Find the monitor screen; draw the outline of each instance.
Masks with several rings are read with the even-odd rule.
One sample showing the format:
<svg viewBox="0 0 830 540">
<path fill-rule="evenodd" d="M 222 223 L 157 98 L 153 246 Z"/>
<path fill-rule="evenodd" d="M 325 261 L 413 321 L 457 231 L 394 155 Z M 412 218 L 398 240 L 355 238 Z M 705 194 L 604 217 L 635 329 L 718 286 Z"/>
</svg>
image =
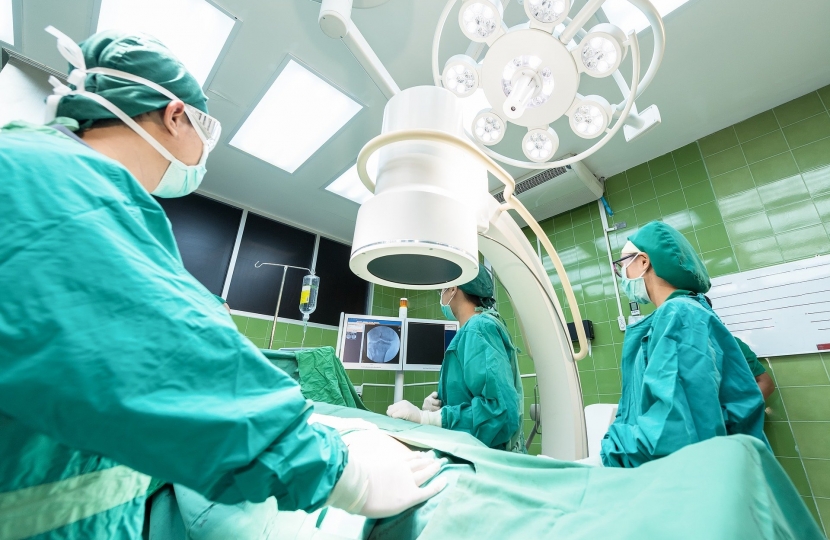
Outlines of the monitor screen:
<svg viewBox="0 0 830 540">
<path fill-rule="evenodd" d="M 425 320 L 410 319 L 407 321 L 405 370 L 439 371 L 442 364 L 445 352 L 458 330 L 458 323 L 446 321 Z"/>
<path fill-rule="evenodd" d="M 403 328 L 403 320 L 385 317 L 345 315 L 341 329 L 340 344 L 340 358 L 346 368 L 353 369 L 380 369 L 401 370 Z"/>
</svg>

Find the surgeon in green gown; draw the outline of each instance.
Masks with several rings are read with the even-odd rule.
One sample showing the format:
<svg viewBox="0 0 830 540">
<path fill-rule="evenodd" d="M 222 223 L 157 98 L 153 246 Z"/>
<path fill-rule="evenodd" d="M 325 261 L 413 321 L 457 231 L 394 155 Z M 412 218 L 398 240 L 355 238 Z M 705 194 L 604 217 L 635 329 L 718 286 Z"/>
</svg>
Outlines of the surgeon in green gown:
<svg viewBox="0 0 830 540">
<path fill-rule="evenodd" d="M 151 477 L 181 484 L 221 503 L 260 502 L 273 495 L 281 508 L 313 510 L 327 504 L 372 517 L 393 515 L 430 497 L 440 486 L 418 488 L 440 467 L 415 451 L 378 456 L 378 434 L 368 433 L 361 439 L 350 439 L 322 425 L 307 423 L 313 409 L 293 380 L 275 367 L 236 328 L 228 313 L 204 287 L 184 269 L 168 219 L 152 195 L 171 197 L 186 195 L 200 184 L 207 155 L 219 136 L 219 123 L 210 116 L 201 86 L 162 44 L 149 36 L 111 31 L 94 35 L 79 46 L 52 28 L 62 53 L 73 65 L 68 88 L 55 79 L 56 93 L 46 103 L 58 122 L 48 126 L 15 122 L 0 129 L 0 283 L 5 284 L 0 319 L 0 538 L 133 539 L 141 537 L 145 495 Z"/>
<path fill-rule="evenodd" d="M 437 391 L 427 397 L 421 410 L 406 400 L 391 405 L 386 412 L 389 416 L 469 433 L 491 448 L 526 453 L 523 425 L 523 394 L 516 349 L 511 340 L 504 322 L 494 308 L 493 281 L 485 266 L 481 264 L 476 278 L 460 287 L 451 287 L 441 291 L 441 309 L 447 319 L 459 321 L 461 327 L 446 351 L 440 374 Z"/>
<path fill-rule="evenodd" d="M 622 251 L 622 258 L 615 262 L 615 270 L 621 278 L 621 288 L 632 302 L 655 304 L 655 311 L 626 330 L 622 354 L 622 394 L 616 418 L 602 441 L 601 459 L 604 466 L 635 467 L 670 454 L 688 445 L 718 436 L 738 434 L 752 435 L 769 445 L 763 431 L 765 402 L 736 341 L 702 296 L 710 289 L 710 280 L 704 264 L 683 235 L 665 223 L 651 222 L 632 235 Z"/>
</svg>

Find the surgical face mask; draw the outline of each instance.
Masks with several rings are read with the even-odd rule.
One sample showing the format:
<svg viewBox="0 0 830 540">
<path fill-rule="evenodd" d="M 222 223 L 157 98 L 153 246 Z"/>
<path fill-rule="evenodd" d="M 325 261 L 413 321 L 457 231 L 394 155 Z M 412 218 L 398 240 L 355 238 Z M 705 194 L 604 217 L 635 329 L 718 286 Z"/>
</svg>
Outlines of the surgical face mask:
<svg viewBox="0 0 830 540">
<path fill-rule="evenodd" d="M 206 172 L 205 163 L 208 153 L 207 146 L 203 146 L 202 157 L 198 165 L 189 166 L 174 158 L 166 158 L 171 162 L 157 187 L 151 193 L 156 196 L 163 198 L 172 198 L 181 197 L 189 194 L 197 189 L 201 183 Z"/>
<path fill-rule="evenodd" d="M 48 27 L 47 31 L 58 38 L 58 49 L 64 57 L 74 67 L 67 80 L 78 89 L 74 91 L 54 77 L 50 77 L 49 81 L 54 88 L 55 93 L 47 98 L 47 122 L 54 119 L 60 99 L 67 95 L 81 95 L 94 101 L 111 112 L 152 146 L 170 163 L 157 187 L 151 193 L 162 198 L 169 198 L 185 196 L 198 188 L 206 172 L 205 163 L 210 151 L 218 142 L 221 131 L 221 124 L 215 119 L 192 106 L 185 104 L 185 113 L 203 144 L 202 154 L 198 165 L 186 165 L 175 157 L 160 143 L 124 112 L 108 100 L 97 94 L 85 90 L 86 75 L 90 73 L 99 73 L 132 81 L 149 87 L 172 100 L 178 100 L 176 96 L 163 87 L 147 79 L 129 73 L 107 68 L 94 68 L 86 69 L 83 54 L 80 48 L 73 40 L 52 27 Z"/>
<path fill-rule="evenodd" d="M 636 302 L 640 304 L 647 304 L 651 303 L 644 280 L 645 270 L 638 278 L 627 278 L 627 268 L 636 259 L 639 254 L 637 254 L 622 268 L 621 287 L 624 293 L 632 302 Z"/>
<path fill-rule="evenodd" d="M 443 295 L 446 289 L 441 291 L 439 301 L 442 313 L 447 320 L 451 321 L 455 321 L 457 320 L 449 305 L 455 295 L 455 291 L 451 296 L 446 305 L 443 302 Z"/>
</svg>

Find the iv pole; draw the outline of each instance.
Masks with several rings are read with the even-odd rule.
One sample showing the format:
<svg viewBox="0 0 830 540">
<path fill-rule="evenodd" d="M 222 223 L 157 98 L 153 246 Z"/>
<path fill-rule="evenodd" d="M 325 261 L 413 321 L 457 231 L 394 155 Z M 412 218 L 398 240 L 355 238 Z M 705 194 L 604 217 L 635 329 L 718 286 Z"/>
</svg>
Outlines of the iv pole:
<svg viewBox="0 0 830 540">
<path fill-rule="evenodd" d="M 308 271 L 311 275 L 315 273 L 308 268 L 282 264 L 274 263 L 263 263 L 258 261 L 254 264 L 255 268 L 259 268 L 264 265 L 266 265 L 282 267 L 284 271 L 282 277 L 279 292 L 276 308 L 273 320 L 272 329 L 269 342 L 268 349 L 272 349 L 275 333 L 281 302 L 285 280 L 287 274 L 287 270 L 290 268 Z"/>
</svg>

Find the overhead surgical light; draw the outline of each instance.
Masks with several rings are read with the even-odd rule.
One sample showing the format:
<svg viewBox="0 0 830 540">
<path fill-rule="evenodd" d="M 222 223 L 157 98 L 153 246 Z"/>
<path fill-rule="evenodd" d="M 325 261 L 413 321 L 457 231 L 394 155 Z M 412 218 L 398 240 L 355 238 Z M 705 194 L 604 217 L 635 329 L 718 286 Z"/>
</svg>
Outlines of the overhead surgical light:
<svg viewBox="0 0 830 540">
<path fill-rule="evenodd" d="M 493 109 L 486 109 L 477 115 L 473 123 L 473 134 L 478 141 L 487 146 L 495 145 L 503 139 L 506 129 L 505 121 L 491 110 Z"/>
<path fill-rule="evenodd" d="M 533 129 L 529 130 L 523 139 L 522 144 L 523 151 L 526 157 L 532 161 L 538 163 L 547 161 L 552 158 L 559 146 L 559 137 L 551 127 Z"/>
<path fill-rule="evenodd" d="M 462 31 L 466 37 L 475 42 L 483 43 L 496 36 L 501 29 L 503 11 L 503 7 L 500 0 L 467 0 L 462 6 L 459 12 L 459 23 Z"/>
<path fill-rule="evenodd" d="M 445 87 L 460 97 L 465 97 L 471 94 L 477 90 L 479 86 L 479 76 L 478 66 L 472 58 L 463 54 L 459 54 L 450 58 L 445 65 L 442 79 Z"/>
<path fill-rule="evenodd" d="M 612 110 L 610 105 L 606 99 L 600 96 L 594 95 L 579 98 L 575 105 L 574 109 L 570 114 L 570 125 L 574 132 L 579 136 L 586 139 L 591 139 L 600 136 L 605 130 L 609 124 L 612 116 Z"/>
<path fill-rule="evenodd" d="M 482 89 L 489 107 L 482 106 L 472 123 L 464 126 L 468 134 L 486 155 L 508 165 L 530 169 L 540 169 L 566 166 L 590 156 L 602 147 L 627 124 L 626 139 L 632 140 L 661 122 L 656 106 L 645 119 L 639 117 L 635 101 L 652 81 L 662 60 L 665 47 L 665 32 L 660 15 L 650 0 L 628 0 L 634 10 L 647 20 L 654 33 L 653 55 L 644 76 L 640 75 L 641 58 L 636 33 L 624 34 L 619 27 L 609 23 L 597 24 L 586 31 L 586 25 L 605 2 L 614 2 L 618 0 L 587 0 L 576 13 L 571 13 L 574 0 L 523 0 L 522 4 L 529 21 L 508 28 L 502 20 L 503 8 L 499 0 L 463 0 L 458 15 L 460 26 L 465 36 L 476 43 L 487 43 L 486 53 L 480 61 L 477 56 L 484 47 L 471 45 L 466 54 L 451 56 L 443 71 L 439 72 L 439 51 L 442 32 L 457 0 L 447 0 L 433 38 L 432 61 L 434 83 L 467 100 Z M 558 148 L 558 135 L 547 127 L 564 116 L 568 116 L 571 129 L 582 139 L 597 139 L 592 146 L 567 158 L 551 162 Z M 612 76 L 622 95 L 616 103 L 603 96 L 582 97 L 578 91 L 583 74 L 596 78 Z M 522 150 L 527 160 L 518 160 L 495 151 L 492 146 L 502 140 L 508 123 L 530 129 L 522 142 Z M 629 81 L 618 71 L 630 48 L 633 55 L 631 75 Z"/>
<path fill-rule="evenodd" d="M 607 23 L 603 23 L 593 27 L 582 41 L 578 49 L 581 62 L 585 72 L 589 75 L 595 77 L 607 77 L 617 70 L 627 51 L 625 45 L 625 36 L 620 28 Z"/>
<path fill-rule="evenodd" d="M 564 20 L 570 8 L 571 0 L 524 0 L 524 4 L 525 12 L 531 20 L 547 25 L 555 26 Z"/>
</svg>

